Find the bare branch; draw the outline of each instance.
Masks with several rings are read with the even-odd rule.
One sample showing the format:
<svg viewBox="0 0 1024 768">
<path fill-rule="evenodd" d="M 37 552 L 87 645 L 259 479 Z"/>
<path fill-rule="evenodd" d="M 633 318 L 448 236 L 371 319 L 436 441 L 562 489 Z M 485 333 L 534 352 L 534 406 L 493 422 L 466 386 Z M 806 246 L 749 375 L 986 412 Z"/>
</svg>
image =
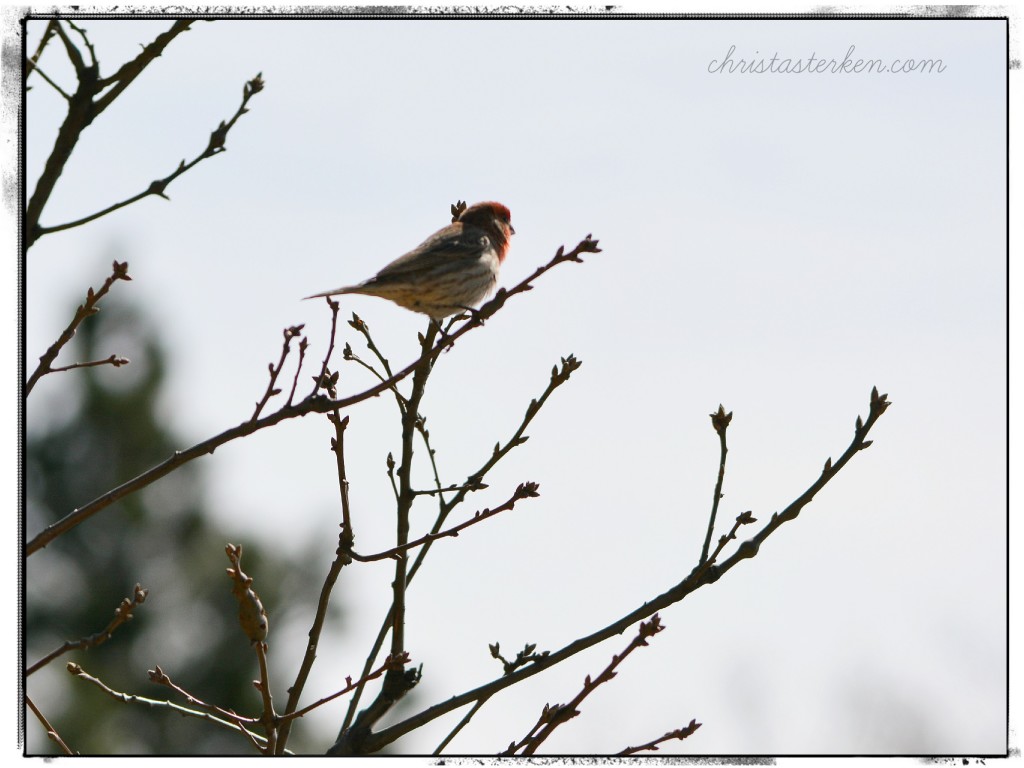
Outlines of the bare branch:
<svg viewBox="0 0 1024 768">
<path fill-rule="evenodd" d="M 125 65 L 114 78 L 118 80 L 117 85 L 97 101 L 96 97 L 112 83 L 111 79 L 101 80 L 94 52 L 83 32 L 73 25 L 86 42 L 92 59 L 92 65 L 86 65 L 79 50 L 67 35 L 60 21 L 54 20 L 46 31 L 59 37 L 75 70 L 78 84 L 74 93 L 68 97 L 68 110 L 41 175 L 26 207 L 23 231 L 24 247 L 28 248 L 45 232 L 39 223 L 43 211 L 82 133 L 128 84 L 180 33 L 191 25 L 192 20 L 176 21 L 170 30 L 157 37 L 135 60 Z M 37 52 L 41 53 L 43 42 Z"/>
<path fill-rule="evenodd" d="M 338 380 L 338 373 L 330 374 L 328 366 L 335 344 L 339 303 L 327 296 L 326 301 L 332 313 L 331 322 L 331 327 L 327 351 L 323 361 L 321 370 L 318 376 L 314 377 L 315 385 L 309 397 L 315 396 L 321 388 L 327 389 L 332 398 L 336 396 L 334 388 Z"/>
<path fill-rule="evenodd" d="M 297 387 L 300 374 L 304 360 L 306 350 L 308 347 L 308 339 L 304 337 L 300 340 L 299 349 L 300 356 L 297 365 L 290 393 L 287 402 L 287 406 L 292 404 Z"/>
<path fill-rule="evenodd" d="M 447 746 L 454 738 L 470 721 L 473 717 L 482 707 L 488 701 L 490 697 L 486 697 L 477 701 L 474 705 L 451 731 L 447 735 L 435 749 L 432 754 L 436 756 L 440 755 Z"/>
<path fill-rule="evenodd" d="M 156 37 L 153 42 L 145 46 L 136 58 L 122 65 L 114 75 L 99 80 L 98 85 L 101 90 L 113 86 L 96 104 L 96 113 L 98 114 L 108 107 L 142 72 L 146 67 L 162 54 L 164 49 L 180 34 L 188 30 L 195 19 L 179 19 L 172 24 L 171 28 Z"/>
<path fill-rule="evenodd" d="M 100 311 L 97 305 L 100 299 L 104 297 L 114 282 L 121 280 L 130 281 L 131 277 L 127 274 L 128 262 L 119 262 L 114 260 L 112 274 L 105 281 L 99 290 L 95 291 L 90 287 L 87 293 L 86 301 L 78 307 L 72 321 L 57 340 L 40 358 L 40 363 L 25 383 L 24 394 L 27 397 L 39 379 L 43 376 L 56 370 L 67 370 L 77 367 L 83 367 L 102 363 L 80 364 L 71 366 L 61 369 L 54 369 L 50 367 L 61 350 L 74 336 L 79 325 L 88 317 Z M 125 362 L 114 364 L 119 365 L 128 362 L 123 358 L 119 359 Z"/>
<path fill-rule="evenodd" d="M 302 717 L 311 711 L 363 685 L 370 680 L 376 679 L 390 670 L 401 669 L 410 661 L 409 655 L 405 653 L 399 657 L 388 656 L 384 663 L 376 670 L 357 681 L 352 681 L 351 677 L 346 677 L 346 686 L 342 689 L 307 706 L 294 712 L 284 715 L 279 718 L 285 725 L 298 718 Z"/>
<path fill-rule="evenodd" d="M 304 324 L 287 327 L 283 332 L 284 340 L 280 357 L 276 367 L 272 362 L 269 366 L 270 380 L 262 398 L 256 405 L 251 421 L 255 421 L 271 397 L 282 392 L 274 387 L 283 368 L 284 363 L 290 351 L 290 346 L 293 339 L 301 334 Z M 293 396 L 295 387 L 293 383 L 292 394 Z M 299 375 L 296 371 L 296 380 Z M 288 403 L 293 399 L 289 397 Z"/>
<path fill-rule="evenodd" d="M 95 49 L 86 35 L 86 31 L 69 19 L 65 19 L 65 23 L 67 23 L 69 27 L 79 34 L 86 46 L 90 56 L 90 62 L 89 67 L 98 70 L 98 61 L 95 54 Z"/>
<path fill-rule="evenodd" d="M 707 561 L 710 542 L 713 534 L 718 507 L 722 496 L 722 488 L 724 480 L 726 457 L 728 452 L 726 438 L 726 432 L 732 417 L 732 412 L 726 413 L 721 403 L 718 411 L 710 415 L 715 429 L 720 438 L 720 461 L 712 508 L 705 540 L 699 562 L 701 564 Z"/>
<path fill-rule="evenodd" d="M 223 120 L 217 129 L 213 131 L 204 150 L 189 162 L 182 160 L 177 169 L 164 178 L 152 181 L 146 189 L 128 198 L 87 216 L 55 226 L 40 226 L 36 228 L 35 237 L 66 230 L 81 226 L 152 195 L 156 195 L 165 199 L 169 199 L 165 193 L 166 188 L 176 179 L 204 160 L 226 150 L 224 145 L 228 132 L 240 116 L 248 112 L 246 105 L 251 97 L 264 88 L 260 74 L 245 84 L 242 103 L 232 118 L 226 124 Z M 96 104 L 97 115 L 122 88 L 115 87 Z M 126 87 L 130 80 L 123 84 Z"/>
<path fill-rule="evenodd" d="M 37 65 L 32 64 L 31 60 L 26 60 L 26 72 L 30 69 L 38 72 L 40 76 L 60 94 L 65 100 L 70 102 L 72 97 L 67 93 Z"/>
<path fill-rule="evenodd" d="M 147 671 L 151 682 L 170 688 L 184 698 L 190 704 L 218 716 L 226 719 L 233 723 L 237 723 L 248 726 L 260 723 L 259 718 L 242 716 L 232 711 L 224 709 L 216 705 L 206 703 L 176 683 L 158 665 L 153 669 Z M 79 667 L 76 672 L 69 663 L 69 672 L 80 676 L 84 674 Z"/>
<path fill-rule="evenodd" d="M 57 19 L 51 19 L 48 23 L 34 53 L 31 58 L 27 60 L 24 73 L 24 79 L 26 83 L 31 72 L 35 69 L 42 54 L 47 45 L 56 33 Z"/>
<path fill-rule="evenodd" d="M 264 752 L 269 756 L 277 753 L 276 747 L 278 738 L 278 718 L 274 710 L 269 679 L 269 671 L 267 661 L 267 642 L 258 641 L 253 644 L 256 651 L 260 672 L 260 680 L 254 682 L 263 699 L 263 710 L 260 720 L 264 727 L 267 737 L 267 742 Z"/>
<path fill-rule="evenodd" d="M 123 598 L 115 612 L 115 617 L 102 631 L 75 641 L 68 641 L 29 667 L 26 671 L 26 677 L 33 674 L 56 658 L 69 651 L 96 647 L 109 640 L 116 629 L 133 618 L 133 612 L 136 607 L 143 604 L 148 594 L 148 590 L 136 583 L 131 600 L 127 597 Z"/>
<path fill-rule="evenodd" d="M 580 691 L 568 704 L 559 706 L 545 706 L 538 722 L 526 737 L 518 743 L 513 743 L 501 756 L 511 756 L 521 749 L 521 755 L 533 755 L 542 743 L 562 724 L 580 714 L 579 707 L 583 700 L 599 686 L 613 679 L 616 675 L 615 669 L 630 654 L 639 647 L 647 647 L 648 639 L 664 629 L 659 616 L 656 612 L 649 621 L 640 624 L 637 634 L 621 654 L 613 655 L 612 661 L 593 681 L 588 674 Z"/>
<path fill-rule="evenodd" d="M 688 726 L 669 732 L 658 738 L 639 746 L 626 748 L 615 756 L 622 757 L 629 756 L 642 751 L 656 751 L 659 749 L 657 745 L 666 741 L 678 739 L 683 740 L 692 735 L 702 724 L 692 719 Z"/>
<path fill-rule="evenodd" d="M 469 479 L 453 498 L 441 504 L 438 515 L 429 533 L 434 536 L 440 532 L 448 516 L 454 508 L 464 501 L 468 493 L 476 488 L 489 471 L 514 448 L 526 442 L 525 430 L 555 390 L 569 379 L 571 375 L 582 364 L 572 355 L 562 359 L 562 368 L 553 367 L 549 383 L 540 397 L 531 401 L 518 428 L 504 445 L 497 443 L 491 456 Z M 364 674 L 371 669 L 381 649 L 394 616 L 393 606 L 386 615 L 370 652 L 365 660 L 363 670 Z M 410 583 L 420 568 L 433 542 L 428 540 L 423 545 L 407 574 L 406 583 Z M 342 728 L 343 732 L 351 726 L 362 691 L 358 690 L 350 702 Z M 435 464 L 435 479 L 438 483 L 436 469 Z"/>
<path fill-rule="evenodd" d="M 26 695 L 25 702 L 43 726 L 46 731 L 48 737 L 57 744 L 66 755 L 74 755 L 76 754 L 64 741 L 56 730 L 36 706 L 30 697 Z"/>
<path fill-rule="evenodd" d="M 770 521 L 751 539 L 742 543 L 732 555 L 719 565 L 710 559 L 697 567 L 683 580 L 660 595 L 654 597 L 611 624 L 587 636 L 578 639 L 527 666 L 522 667 L 511 674 L 491 681 L 474 689 L 448 699 L 377 733 L 362 734 L 358 745 L 362 754 L 374 753 L 409 732 L 451 711 L 480 700 L 536 674 L 580 652 L 622 632 L 635 622 L 643 620 L 682 600 L 698 589 L 714 582 L 740 562 L 757 554 L 761 543 L 785 522 L 794 519 L 853 456 L 871 444 L 866 437 L 878 419 L 891 403 L 874 388 L 872 392 L 869 418 L 865 421 L 858 420 L 853 440 L 836 463 L 827 462 L 820 475 L 809 488 L 780 512 L 773 514 Z"/>
<path fill-rule="evenodd" d="M 123 703 L 140 704 L 156 709 L 166 709 L 182 715 L 196 718 L 241 733 L 258 750 L 262 751 L 261 742 L 265 744 L 265 738 L 251 732 L 245 725 L 258 723 L 257 719 L 243 717 L 231 712 L 203 702 L 173 683 L 159 667 L 149 672 L 151 681 L 171 688 L 204 711 L 188 708 L 167 700 L 160 700 L 119 692 L 112 689 L 97 678 L 85 672 L 79 664 L 67 663 L 68 672 L 80 679 L 93 685 L 110 697 Z"/>
<path fill-rule="evenodd" d="M 337 462 L 343 514 L 343 520 L 335 559 L 332 563 L 324 582 L 313 622 L 308 634 L 309 639 L 304 656 L 294 683 L 288 690 L 289 694 L 278 737 L 277 754 L 282 754 L 289 737 L 293 716 L 296 710 L 308 677 L 316 658 L 316 654 L 326 617 L 332 590 L 343 568 L 351 562 L 350 552 L 354 538 L 351 523 L 348 493 L 348 483 L 344 458 L 344 434 L 349 421 L 347 416 L 342 418 L 337 410 L 329 417 L 335 426 L 336 434 L 331 443 Z M 354 686 L 365 684 L 365 678 Z"/>
<path fill-rule="evenodd" d="M 147 486 L 181 466 L 201 456 L 212 453 L 222 445 L 287 420 L 313 413 L 321 413 L 346 408 L 378 395 L 413 373 L 421 363 L 420 357 L 387 380 L 349 397 L 329 400 L 316 396 L 325 379 L 329 381 L 338 374 L 328 375 L 326 366 L 333 344 L 333 329 L 332 340 L 323 368 L 311 395 L 297 404 L 284 406 L 274 413 L 256 420 L 243 422 L 185 450 L 177 452 L 163 462 L 95 499 L 48 526 L 25 545 L 25 556 L 29 556 L 40 550 L 52 541 L 111 504 Z M 557 263 L 580 260 L 563 254 L 561 247 L 553 260 L 507 292 L 501 303 L 488 302 L 478 313 L 489 307 L 487 317 L 491 316 L 503 306 L 508 297 L 529 290 L 531 281 Z M 455 331 L 442 337 L 431 349 L 429 356 L 432 361 L 463 335 L 480 326 L 475 316 Z M 587 238 L 574 251 L 594 250 L 596 241 Z M 423 558 L 429 543 L 420 552 L 417 562 L 410 571 L 410 576 Z"/>
<path fill-rule="evenodd" d="M 369 562 L 398 557 L 403 553 L 417 547 L 441 538 L 450 537 L 457 537 L 461 531 L 498 514 L 512 509 L 518 500 L 525 498 L 538 496 L 538 483 L 528 482 L 519 485 L 511 498 L 499 506 L 493 509 L 486 509 L 476 512 L 473 517 L 447 530 L 436 533 L 429 533 L 418 539 L 376 554 L 367 556 L 358 555 L 354 552 L 351 553 L 353 559 L 362 562 Z"/>
<path fill-rule="evenodd" d="M 130 360 L 128 358 L 112 355 L 110 357 L 100 360 L 76 363 L 66 366 L 51 368 L 47 373 L 53 373 L 67 371 L 80 368 L 93 367 L 109 364 L 118 367 L 129 364 Z"/>
</svg>

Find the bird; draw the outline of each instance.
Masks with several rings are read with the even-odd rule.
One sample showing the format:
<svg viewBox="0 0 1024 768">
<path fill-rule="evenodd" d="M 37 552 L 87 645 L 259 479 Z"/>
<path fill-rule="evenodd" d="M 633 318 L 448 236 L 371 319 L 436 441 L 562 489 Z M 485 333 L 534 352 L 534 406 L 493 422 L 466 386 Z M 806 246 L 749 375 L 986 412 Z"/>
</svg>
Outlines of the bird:
<svg viewBox="0 0 1024 768">
<path fill-rule="evenodd" d="M 428 315 L 440 326 L 441 319 L 465 310 L 474 311 L 473 306 L 485 298 L 495 287 L 500 267 L 506 256 L 514 230 L 509 209 L 499 202 L 480 202 L 466 208 L 456 216 L 452 223 L 434 233 L 415 248 L 386 265 L 374 276 L 358 284 L 334 289 L 304 297 L 308 299 L 345 294 L 362 294 L 388 299 L 406 309 Z M 453 206 L 454 214 L 459 206 Z"/>
</svg>

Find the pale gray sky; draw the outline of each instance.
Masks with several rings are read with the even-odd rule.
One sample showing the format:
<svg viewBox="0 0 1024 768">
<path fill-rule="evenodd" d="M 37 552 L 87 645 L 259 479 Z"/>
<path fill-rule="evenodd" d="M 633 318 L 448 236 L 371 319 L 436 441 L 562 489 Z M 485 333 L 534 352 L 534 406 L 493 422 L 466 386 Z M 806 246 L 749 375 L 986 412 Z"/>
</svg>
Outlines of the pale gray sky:
<svg viewBox="0 0 1024 768">
<path fill-rule="evenodd" d="M 561 356 L 574 352 L 584 365 L 536 418 L 528 442 L 503 462 L 457 519 L 503 501 L 522 480 L 539 481 L 542 496 L 434 548 L 411 593 L 407 629 L 410 653 L 425 668 L 417 704 L 427 706 L 499 675 L 486 644 L 554 650 L 603 626 L 682 579 L 699 555 L 717 468 L 718 443 L 707 415 L 721 403 L 734 412 L 721 526 L 747 508 L 765 520 L 810 485 L 827 457 L 841 454 L 875 384 L 894 402 L 875 430 L 874 440 L 801 516 L 720 581 L 661 614 L 666 628 L 548 742 L 557 753 L 608 753 L 697 720 L 705 724 L 690 741 L 665 745 L 661 753 L 1001 753 L 1006 733 L 1006 26 L 997 21 L 249 21 L 196 23 L 84 135 L 43 218 L 49 226 L 126 198 L 201 151 L 212 128 L 235 111 L 245 81 L 262 70 L 267 84 L 229 136 L 227 153 L 206 161 L 168 188 L 171 203 L 151 198 L 77 230 L 43 237 L 28 260 L 26 358 L 33 361 L 59 333 L 86 285 L 100 285 L 114 257 L 128 260 L 134 281 L 114 289 L 149 307 L 174 356 L 163 409 L 188 446 L 249 418 L 285 326 L 306 322 L 312 362 L 322 358 L 330 313 L 306 294 L 363 279 L 446 223 L 450 202 L 495 199 L 509 205 L 517 232 L 499 284 L 510 286 L 591 232 L 604 252 L 556 269 L 440 359 L 423 406 L 445 482 L 460 482 L 515 426 Z M 320 539 L 326 570 L 340 515 L 328 421 L 310 416 L 231 444 L 202 460 L 217 520 L 241 540 L 260 538 L 294 554 Z M 529 731 L 545 702 L 566 702 L 628 642 L 626 634 L 492 699 L 451 747 L 455 752 L 492 754 Z M 383 396 L 351 411 L 348 461 L 360 550 L 391 547 L 391 494 L 383 459 L 399 448 L 396 407 Z M 352 611 L 349 632 L 320 654 L 309 696 L 325 695 L 358 669 L 387 606 L 390 565 L 349 568 L 336 595 Z M 858 59 L 941 59 L 945 71 L 894 73 L 709 73 L 734 45 L 733 59 Z M 342 317 L 359 312 L 394 363 L 410 362 L 425 320 L 379 299 L 343 296 Z M 171 23 L 167 21 L 89 21 L 85 26 L 108 73 Z M 27 180 L 32 188 L 62 115 L 61 97 L 39 81 L 28 96 Z M 292 675 L 309 622 L 274 627 L 271 659 Z M 29 429 L 62 418 L 61 385 L 51 376 L 34 393 Z M 459 711 L 395 745 L 404 752 L 430 752 L 461 716 Z M 342 393 L 360 392 L 373 381 L 355 366 L 343 365 Z M 339 703 L 307 719 L 330 734 L 344 709 Z M 70 87 L 73 78 L 48 51 L 47 73 Z M 413 524 L 433 521 L 425 503 Z"/>
</svg>

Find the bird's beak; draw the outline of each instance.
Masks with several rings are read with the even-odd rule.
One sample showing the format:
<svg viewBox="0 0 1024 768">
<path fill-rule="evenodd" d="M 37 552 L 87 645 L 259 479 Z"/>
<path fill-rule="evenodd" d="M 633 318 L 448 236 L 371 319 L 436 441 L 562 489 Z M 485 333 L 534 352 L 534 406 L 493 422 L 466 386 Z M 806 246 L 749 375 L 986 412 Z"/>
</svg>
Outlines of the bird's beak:
<svg viewBox="0 0 1024 768">
<path fill-rule="evenodd" d="M 509 230 L 511 235 L 515 235 L 516 233 L 514 227 L 513 228 L 511 224 L 509 224 Z"/>
</svg>

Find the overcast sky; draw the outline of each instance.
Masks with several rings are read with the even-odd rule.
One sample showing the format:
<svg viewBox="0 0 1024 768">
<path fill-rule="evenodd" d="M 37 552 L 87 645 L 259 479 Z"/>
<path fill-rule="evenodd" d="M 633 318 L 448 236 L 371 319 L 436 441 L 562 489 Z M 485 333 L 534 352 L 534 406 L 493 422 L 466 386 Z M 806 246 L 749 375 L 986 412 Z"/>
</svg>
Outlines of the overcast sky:
<svg viewBox="0 0 1024 768">
<path fill-rule="evenodd" d="M 47 226 L 74 219 L 134 194 L 202 151 L 210 131 L 236 110 L 244 82 L 261 71 L 267 84 L 229 135 L 227 152 L 200 164 L 167 189 L 172 202 L 151 198 L 78 229 L 41 238 L 28 261 L 26 360 L 34 361 L 59 334 L 87 285 L 100 285 L 113 258 L 128 260 L 133 281 L 114 290 L 145 307 L 173 355 L 161 410 L 187 447 L 249 418 L 287 326 L 305 322 L 313 362 L 324 353 L 330 312 L 303 295 L 362 280 L 448 222 L 451 202 L 497 200 L 509 206 L 517 233 L 498 284 L 510 286 L 591 232 L 604 251 L 553 271 L 438 360 L 424 404 L 444 483 L 459 483 L 512 433 L 560 358 L 573 352 L 584 363 L 527 430 L 531 440 L 508 457 L 451 522 L 504 501 L 520 481 L 540 482 L 540 497 L 434 547 L 411 593 L 406 635 L 411 656 L 424 666 L 418 709 L 500 675 L 486 644 L 553 650 L 610 622 L 681 580 L 699 556 L 717 470 L 718 441 L 707 416 L 721 403 L 734 414 L 719 534 L 744 509 L 765 520 L 801 493 L 846 446 L 876 384 L 893 402 L 863 451 L 802 514 L 724 578 L 662 613 L 665 629 L 547 743 L 554 753 L 612 753 L 696 720 L 705 724 L 689 741 L 666 744 L 661 753 L 1002 753 L 1006 736 L 1006 26 L 999 21 L 388 21 L 264 20 L 196 23 L 84 134 L 43 217 Z M 329 423 L 313 416 L 284 423 L 202 459 L 212 512 L 231 535 L 329 564 L 340 516 Z M 495 697 L 452 744 L 453 752 L 492 754 L 529 731 L 545 702 L 566 702 L 629 641 L 629 632 Z M 393 546 L 386 453 L 400 451 L 396 405 L 384 396 L 351 410 L 348 464 L 359 549 L 369 552 Z M 309 696 L 325 695 L 358 670 L 388 604 L 391 565 L 349 568 L 335 595 L 351 614 L 347 633 L 320 654 Z M 343 296 L 342 317 L 358 312 L 395 365 L 410 363 L 426 320 L 379 299 Z M 63 115 L 60 95 L 39 80 L 28 96 L 26 175 L 31 190 Z M 111 73 L 171 21 L 86 22 L 104 73 Z M 67 416 L 63 384 L 50 376 L 34 392 L 28 430 L 44 430 Z M 290 679 L 309 626 L 308 618 L 271 635 L 272 658 Z M 396 743 L 401 752 L 430 752 L 462 716 L 459 711 Z M 343 395 L 362 391 L 374 379 L 336 354 Z M 328 739 L 344 708 L 335 704 L 306 719 Z M 74 77 L 54 48 L 46 52 L 46 73 L 71 89 Z M 942 60 L 931 71 L 891 72 L 896 61 Z M 857 59 L 878 60 L 887 71 L 831 71 Z M 434 520 L 426 499 L 413 516 L 417 532 Z M 812 57 L 827 63 L 823 72 L 791 71 Z M 343 325 L 341 340 L 361 352 L 358 335 Z M 46 22 L 29 24 L 30 51 Z"/>
</svg>

